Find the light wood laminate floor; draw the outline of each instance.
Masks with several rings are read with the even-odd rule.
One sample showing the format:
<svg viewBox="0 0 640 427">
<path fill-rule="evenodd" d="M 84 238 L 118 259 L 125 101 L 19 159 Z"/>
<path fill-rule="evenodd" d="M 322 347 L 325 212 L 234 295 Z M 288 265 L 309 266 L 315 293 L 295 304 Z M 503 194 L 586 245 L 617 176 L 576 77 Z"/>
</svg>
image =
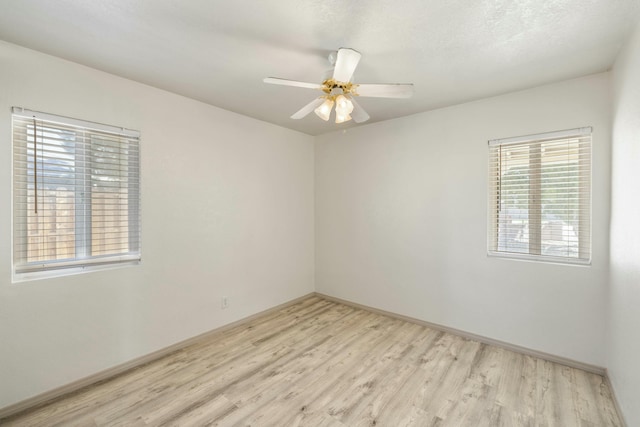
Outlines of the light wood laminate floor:
<svg viewBox="0 0 640 427">
<path fill-rule="evenodd" d="M 153 362 L 1 422 L 8 426 L 206 426 L 453 426 L 535 426 L 584 427 L 620 426 L 608 386 L 601 376 L 470 340 L 415 324 L 311 296 L 301 302 L 213 336 Z"/>
</svg>

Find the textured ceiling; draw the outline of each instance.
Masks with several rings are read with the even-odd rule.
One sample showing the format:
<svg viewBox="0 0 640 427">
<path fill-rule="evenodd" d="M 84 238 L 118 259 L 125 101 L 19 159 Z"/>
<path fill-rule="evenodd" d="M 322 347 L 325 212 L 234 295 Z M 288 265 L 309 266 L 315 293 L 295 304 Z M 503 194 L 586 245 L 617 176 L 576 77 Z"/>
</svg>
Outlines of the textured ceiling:
<svg viewBox="0 0 640 427">
<path fill-rule="evenodd" d="M 263 84 L 262 79 L 269 76 L 320 83 L 329 66 L 327 55 L 340 47 L 351 47 L 363 54 L 353 79 L 357 83 L 415 83 L 415 96 L 410 99 L 359 99 L 360 105 L 368 111 L 373 122 L 565 79 L 607 70 L 640 14 L 640 0 L 302 0 L 135 0 L 88 1 L 84 0 L 0 0 L 0 39 L 60 57 L 196 99 L 255 118 L 314 135 L 356 125 L 327 123 L 311 114 L 298 122 L 288 117 L 319 94 L 313 90 Z"/>
</svg>

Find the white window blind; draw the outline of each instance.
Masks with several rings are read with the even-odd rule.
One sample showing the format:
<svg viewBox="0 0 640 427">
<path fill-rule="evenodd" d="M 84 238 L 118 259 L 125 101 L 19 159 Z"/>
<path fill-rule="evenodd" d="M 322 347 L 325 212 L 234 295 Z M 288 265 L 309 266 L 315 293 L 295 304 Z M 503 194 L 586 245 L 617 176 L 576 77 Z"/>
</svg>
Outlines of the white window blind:
<svg viewBox="0 0 640 427">
<path fill-rule="evenodd" d="M 139 184 L 140 170 L 139 133 L 135 131 L 15 108 L 12 115 L 13 135 L 13 260 L 14 274 L 140 261 L 140 195 Z"/>
<path fill-rule="evenodd" d="M 488 251 L 490 255 L 573 263 L 590 263 L 591 254 L 591 128 L 580 128 L 571 130 L 489 141 L 489 178 Z"/>
</svg>

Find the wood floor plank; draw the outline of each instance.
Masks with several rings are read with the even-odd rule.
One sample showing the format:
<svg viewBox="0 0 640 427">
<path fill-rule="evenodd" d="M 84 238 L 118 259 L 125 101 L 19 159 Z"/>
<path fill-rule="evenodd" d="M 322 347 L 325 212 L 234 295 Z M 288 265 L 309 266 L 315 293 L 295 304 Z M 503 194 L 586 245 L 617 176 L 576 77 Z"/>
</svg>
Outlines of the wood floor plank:
<svg viewBox="0 0 640 427">
<path fill-rule="evenodd" d="M 222 426 L 314 426 L 339 427 L 377 426 L 526 427 L 621 426 L 608 384 L 601 376 L 453 335 L 314 296 L 292 305 L 220 332 L 162 358 L 48 403 L 0 421 L 3 426 Z"/>
<path fill-rule="evenodd" d="M 315 368 L 304 376 L 281 383 L 281 387 L 275 388 L 270 391 L 271 401 L 264 399 L 254 399 L 245 405 L 234 417 L 240 416 L 251 417 L 253 413 L 257 413 L 264 410 L 273 411 L 274 405 L 273 401 L 283 401 L 291 408 L 304 408 L 304 413 L 315 414 L 320 411 L 322 407 L 328 403 L 327 398 L 337 394 L 342 387 L 346 387 L 350 384 L 344 377 L 362 364 L 363 353 L 354 350 L 378 345 L 388 339 L 386 335 L 390 330 L 380 331 L 378 316 L 372 314 L 369 321 L 361 323 L 359 328 L 353 330 L 347 345 L 339 345 L 319 352 L 320 358 L 315 360 Z M 399 328 L 403 322 L 395 322 L 392 327 Z M 231 419 L 226 422 L 238 421 Z"/>
<path fill-rule="evenodd" d="M 135 401 L 135 396 L 131 396 L 146 386 L 151 387 L 155 384 L 161 383 L 163 379 L 179 375 L 182 369 L 189 367 L 204 354 L 220 363 L 229 355 L 234 358 L 237 353 L 250 352 L 253 348 L 253 340 L 258 339 L 264 336 L 265 331 L 272 331 L 277 328 L 281 329 L 313 315 L 317 315 L 318 311 L 331 306 L 328 302 L 316 297 L 311 297 L 278 313 L 274 313 L 260 319 L 217 334 L 216 339 L 193 345 L 183 350 L 176 352 L 161 359 L 133 370 L 110 380 L 109 404 L 120 405 L 118 399 L 128 397 L 130 401 Z M 91 419 L 95 415 L 94 408 L 107 409 L 104 399 L 98 398 L 92 394 L 84 393 L 75 393 L 70 398 L 74 399 L 75 405 L 68 405 L 62 404 L 44 407 L 39 410 L 33 411 L 33 419 L 38 423 L 38 413 L 42 420 L 40 425 L 50 425 L 48 420 L 54 420 L 62 426 L 71 420 L 75 422 L 81 422 L 83 414 L 87 414 L 85 419 Z M 142 390 L 143 396 L 149 392 Z"/>
</svg>

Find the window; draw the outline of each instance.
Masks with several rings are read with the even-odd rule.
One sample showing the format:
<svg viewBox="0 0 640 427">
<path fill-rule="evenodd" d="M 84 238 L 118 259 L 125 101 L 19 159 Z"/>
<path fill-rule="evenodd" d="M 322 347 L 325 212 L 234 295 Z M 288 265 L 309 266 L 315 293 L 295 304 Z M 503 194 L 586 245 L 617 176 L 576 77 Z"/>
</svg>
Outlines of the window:
<svg viewBox="0 0 640 427">
<path fill-rule="evenodd" d="M 513 138 L 489 141 L 489 202 L 488 251 L 490 255 L 573 263 L 589 263 L 591 256 L 591 224 L 590 220 L 591 200 L 591 127 Z"/>
<path fill-rule="evenodd" d="M 14 279 L 81 271 L 89 267 L 140 261 L 139 132 L 26 110 L 14 107 L 12 116 L 13 150 L 13 263 Z"/>
</svg>

